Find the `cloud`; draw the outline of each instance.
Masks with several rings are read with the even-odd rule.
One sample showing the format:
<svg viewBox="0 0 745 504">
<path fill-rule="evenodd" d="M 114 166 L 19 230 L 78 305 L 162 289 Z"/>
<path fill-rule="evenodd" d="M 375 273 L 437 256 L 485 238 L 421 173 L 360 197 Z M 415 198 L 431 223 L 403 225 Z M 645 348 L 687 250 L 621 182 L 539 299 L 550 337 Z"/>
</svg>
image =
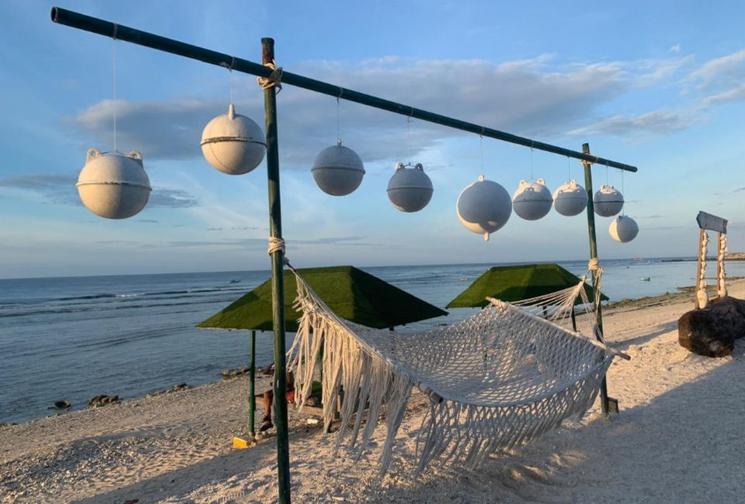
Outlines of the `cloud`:
<svg viewBox="0 0 745 504">
<path fill-rule="evenodd" d="M 193 195 L 184 190 L 176 189 L 154 189 L 151 194 L 148 203 L 148 207 L 187 208 L 199 206 L 199 200 Z"/>
<path fill-rule="evenodd" d="M 698 89 L 710 93 L 702 99 L 705 105 L 715 105 L 745 100 L 745 63 L 745 48 L 733 53 L 717 58 L 708 61 L 690 73 L 687 80 L 694 83 Z"/>
<path fill-rule="evenodd" d="M 667 134 L 687 128 L 696 121 L 696 116 L 683 114 L 673 111 L 660 110 L 636 115 L 616 115 L 607 117 L 589 125 L 570 131 L 569 135 L 581 136 L 592 134 L 606 134 L 620 136 L 635 136 L 651 134 Z"/>
<path fill-rule="evenodd" d="M 745 99 L 745 84 L 741 84 L 724 91 L 710 95 L 704 98 L 704 103 L 708 105 L 712 105 L 733 102 L 739 101 Z"/>
<path fill-rule="evenodd" d="M 569 127 L 578 127 L 602 105 L 632 88 L 636 78 L 631 72 L 642 71 L 645 75 L 666 74 L 671 63 L 645 63 L 640 70 L 617 62 L 550 66 L 550 58 L 544 57 L 497 64 L 481 60 L 410 60 L 391 58 L 365 61 L 355 65 L 324 61 L 307 63 L 297 69 L 346 87 L 495 128 L 509 130 L 518 134 L 546 136 L 560 134 Z M 72 120 L 77 127 L 110 142 L 112 107 L 117 108 L 119 143 L 126 149 L 137 148 L 147 159 L 182 159 L 199 157 L 201 132 L 206 122 L 227 108 L 223 101 L 190 98 L 163 101 L 102 101 L 81 112 Z M 342 101 L 339 111 L 341 134 L 346 144 L 355 149 L 367 161 L 405 159 L 450 137 L 461 134 L 456 130 L 413 120 L 408 134 L 405 117 Z M 336 140 L 337 105 L 334 98 L 286 86 L 279 97 L 279 125 L 282 162 L 297 167 L 307 167 L 318 152 Z M 237 110 L 262 123 L 263 112 L 258 91 L 251 98 L 237 101 Z M 255 80 L 240 76 L 245 85 L 255 86 Z"/>
<path fill-rule="evenodd" d="M 679 53 L 681 48 L 680 44 L 678 43 L 675 44 L 669 48 L 669 51 L 672 53 Z"/>
<path fill-rule="evenodd" d="M 0 188 L 13 189 L 37 194 L 56 204 L 77 206 L 81 204 L 75 186 L 77 180 L 76 176 L 44 173 L 8 177 L 0 180 Z M 181 189 L 168 189 L 156 188 L 151 193 L 148 204 L 149 207 L 187 208 L 198 206 L 199 202 L 195 196 Z M 140 222 L 151 222 L 148 220 L 140 220 Z"/>
<path fill-rule="evenodd" d="M 703 89 L 709 89 L 724 86 L 728 86 L 740 83 L 745 73 L 745 48 L 733 53 L 717 58 L 708 61 L 692 72 L 689 77 L 693 80 L 698 81 L 698 86 Z"/>
</svg>

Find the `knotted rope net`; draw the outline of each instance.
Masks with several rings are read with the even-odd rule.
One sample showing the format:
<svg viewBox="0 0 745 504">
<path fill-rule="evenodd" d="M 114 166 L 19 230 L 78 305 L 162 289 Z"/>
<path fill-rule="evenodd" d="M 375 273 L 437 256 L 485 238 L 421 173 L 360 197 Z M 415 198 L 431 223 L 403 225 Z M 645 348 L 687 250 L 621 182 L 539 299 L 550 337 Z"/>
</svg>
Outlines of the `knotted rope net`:
<svg viewBox="0 0 745 504">
<path fill-rule="evenodd" d="M 417 436 L 417 472 L 423 471 L 432 460 L 456 461 L 470 468 L 476 467 L 488 456 L 527 442 L 556 427 L 567 417 L 583 415 L 594 401 L 601 381 L 616 352 L 602 344 L 511 304 L 492 299 L 487 307 L 463 321 L 419 333 L 404 333 L 366 328 L 338 318 L 296 273 L 298 290 L 296 307 L 302 314 L 288 360 L 295 377 L 296 404 L 301 407 L 310 395 L 317 359 L 322 348 L 323 411 L 325 427 L 329 427 L 336 414 L 337 399 L 343 398 L 340 412 L 341 423 L 336 439 L 337 449 L 345 445 L 361 454 L 367 450 L 379 419 L 383 416 L 387 432 L 380 460 L 381 473 L 386 472 L 391 462 L 397 432 L 403 419 L 412 388 L 416 385 L 430 397 L 429 407 Z M 583 291 L 584 281 L 578 286 L 561 292 L 561 304 L 573 307 L 577 292 Z M 557 318 L 562 310 L 553 305 L 553 313 Z"/>
</svg>

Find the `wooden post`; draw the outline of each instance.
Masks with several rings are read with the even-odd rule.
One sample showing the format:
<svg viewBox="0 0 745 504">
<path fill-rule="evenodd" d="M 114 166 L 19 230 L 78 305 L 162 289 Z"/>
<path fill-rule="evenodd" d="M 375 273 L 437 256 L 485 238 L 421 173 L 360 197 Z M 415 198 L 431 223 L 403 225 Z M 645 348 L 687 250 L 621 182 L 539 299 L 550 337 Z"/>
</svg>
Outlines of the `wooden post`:
<svg viewBox="0 0 745 504">
<path fill-rule="evenodd" d="M 719 231 L 718 236 L 717 272 L 717 285 L 718 297 L 723 297 L 727 296 L 726 282 L 725 263 L 726 247 L 727 241 L 726 234 Z"/>
<path fill-rule="evenodd" d="M 255 410 L 256 406 L 255 391 L 255 349 L 256 331 L 252 329 L 250 339 L 250 350 L 249 373 L 249 419 L 248 426 L 249 434 L 252 439 L 255 439 L 256 434 L 255 427 Z"/>
<path fill-rule="evenodd" d="M 695 300 L 695 305 L 697 309 L 704 309 L 708 304 L 708 296 L 705 277 L 707 254 L 708 235 L 706 229 L 700 229 L 698 248 Z"/>
<path fill-rule="evenodd" d="M 272 273 L 272 293 L 274 348 L 274 377 L 273 381 L 275 414 L 278 481 L 278 503 L 283 504 L 291 503 L 290 490 L 289 448 L 286 391 L 286 359 L 284 297 L 284 250 L 276 248 L 271 255 Z M 277 123 L 276 94 L 276 87 L 272 86 L 264 88 L 265 126 L 267 153 L 268 195 L 269 209 L 269 234 L 272 239 L 282 240 L 282 231 Z M 262 38 L 262 63 L 266 65 L 274 62 L 274 40 L 270 38 Z"/>
<path fill-rule="evenodd" d="M 590 253 L 591 261 L 596 261 L 598 257 L 595 226 L 593 193 L 591 163 L 583 160 L 585 186 L 588 198 L 586 211 L 587 215 Z M 602 304 L 596 278 L 593 273 L 593 299 L 596 309 L 595 313 L 598 330 L 595 335 L 599 341 L 603 342 Z M 607 381 L 605 376 L 601 382 L 600 392 L 601 404 L 602 412 L 606 417 L 609 413 L 609 402 L 607 390 Z M 583 153 L 588 154 L 590 153 L 589 143 L 585 143 L 582 147 Z"/>
</svg>

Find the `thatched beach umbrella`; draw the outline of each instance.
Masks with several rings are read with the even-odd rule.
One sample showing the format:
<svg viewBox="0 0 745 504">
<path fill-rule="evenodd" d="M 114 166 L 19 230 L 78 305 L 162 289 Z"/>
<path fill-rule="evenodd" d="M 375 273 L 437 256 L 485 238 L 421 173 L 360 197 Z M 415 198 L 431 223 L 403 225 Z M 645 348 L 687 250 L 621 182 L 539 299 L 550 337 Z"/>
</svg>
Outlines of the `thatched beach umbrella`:
<svg viewBox="0 0 745 504">
<path fill-rule="evenodd" d="M 485 272 L 447 305 L 448 308 L 459 307 L 484 307 L 489 303 L 485 297 L 492 297 L 504 301 L 513 302 L 548 294 L 575 286 L 580 282 L 579 278 L 556 263 L 501 266 L 492 267 Z M 593 294 L 591 286 L 585 285 L 584 289 L 589 300 L 593 301 Z M 601 300 L 608 300 L 606 296 L 601 294 Z M 581 302 L 578 298 L 577 305 Z"/>
<path fill-rule="evenodd" d="M 306 282 L 337 316 L 352 322 L 373 328 L 391 328 L 448 314 L 447 312 L 416 297 L 383 280 L 352 266 L 310 268 L 296 270 Z M 271 280 L 268 280 L 196 326 L 200 328 L 238 329 L 251 330 L 249 430 L 254 433 L 255 392 L 254 387 L 255 365 L 255 331 L 271 331 L 273 327 L 271 291 Z M 288 332 L 297 332 L 297 321 L 301 315 L 293 307 L 297 290 L 296 279 L 292 272 L 284 271 L 285 292 L 285 325 Z"/>
</svg>

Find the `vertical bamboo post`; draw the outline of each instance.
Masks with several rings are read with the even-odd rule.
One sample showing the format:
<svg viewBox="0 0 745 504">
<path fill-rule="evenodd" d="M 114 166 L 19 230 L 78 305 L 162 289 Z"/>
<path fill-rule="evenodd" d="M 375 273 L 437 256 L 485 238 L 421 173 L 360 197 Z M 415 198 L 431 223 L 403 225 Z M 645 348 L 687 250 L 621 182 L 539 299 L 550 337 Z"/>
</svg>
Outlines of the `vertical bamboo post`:
<svg viewBox="0 0 745 504">
<path fill-rule="evenodd" d="M 585 186 L 587 193 L 587 214 L 590 254 L 591 260 L 597 260 L 598 256 L 594 212 L 593 188 L 592 183 L 591 163 L 587 161 L 582 161 L 584 169 L 584 174 Z M 597 276 L 593 275 L 593 298 L 596 308 L 596 320 L 599 331 L 595 335 L 602 343 L 603 339 L 602 305 L 596 277 Z M 609 412 L 609 406 L 606 377 L 604 376 L 600 387 L 601 406 L 603 414 L 607 416 Z M 585 143 L 582 147 L 583 153 L 588 154 L 590 153 L 589 143 Z"/>
<path fill-rule="evenodd" d="M 255 439 L 256 434 L 255 427 L 255 410 L 256 406 L 255 389 L 255 349 L 256 331 L 252 329 L 250 339 L 250 350 L 249 373 L 249 421 L 248 426 L 249 434 L 252 439 Z"/>
<path fill-rule="evenodd" d="M 284 251 L 278 248 L 271 254 L 272 272 L 272 303 L 274 343 L 274 373 L 273 386 L 274 392 L 278 480 L 278 503 L 283 504 L 291 504 L 290 491 L 289 448 L 286 391 L 285 323 L 284 304 Z M 265 124 L 267 155 L 268 194 L 269 212 L 269 233 L 271 238 L 282 240 L 281 209 L 276 100 L 276 87 L 268 86 L 264 90 Z M 274 62 L 274 40 L 270 38 L 262 38 L 262 63 L 266 65 Z"/>
</svg>

